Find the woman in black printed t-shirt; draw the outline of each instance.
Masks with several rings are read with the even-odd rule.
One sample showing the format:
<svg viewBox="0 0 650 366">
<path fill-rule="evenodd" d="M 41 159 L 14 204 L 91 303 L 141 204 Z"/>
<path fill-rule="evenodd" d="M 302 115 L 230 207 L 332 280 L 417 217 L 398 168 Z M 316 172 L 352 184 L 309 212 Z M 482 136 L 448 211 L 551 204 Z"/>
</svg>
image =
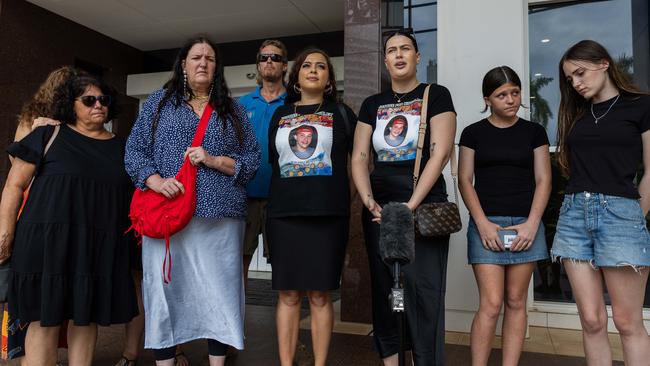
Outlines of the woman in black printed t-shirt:
<svg viewBox="0 0 650 366">
<path fill-rule="evenodd" d="M 620 333 L 626 365 L 648 365 L 650 358 L 650 339 L 643 322 L 642 311 L 650 263 L 650 235 L 647 230 L 645 216 L 650 208 L 650 174 L 645 174 L 635 183 L 636 170 L 643 164 L 645 173 L 650 169 L 650 97 L 637 89 L 619 69 L 605 48 L 596 42 L 585 39 L 567 50 L 559 64 L 561 98 L 558 119 L 558 162 L 564 173 L 569 175 L 552 250 L 552 257 L 561 260 L 568 275 L 582 324 L 585 355 L 589 365 L 611 365 L 612 357 L 607 331 L 608 316 L 604 300 L 603 277 L 610 300 L 614 324 Z"/>
<path fill-rule="evenodd" d="M 410 31 L 400 30 L 389 34 L 384 43 L 384 61 L 391 78 L 391 90 L 368 97 L 361 106 L 355 137 L 352 165 L 353 178 L 366 209 L 363 213 L 363 227 L 369 262 L 372 285 L 373 330 L 376 347 L 385 365 L 397 365 L 400 345 L 397 316 L 391 312 L 388 297 L 392 284 L 391 269 L 383 263 L 379 253 L 379 224 L 382 206 L 390 202 L 404 202 L 412 211 L 424 202 L 447 201 L 445 183 L 441 173 L 449 159 L 456 129 L 456 117 L 450 94 L 446 88 L 433 84 L 429 89 L 427 115 L 428 126 L 426 130 L 420 177 L 417 187 L 413 191 L 413 173 L 423 97 L 426 84 L 418 83 L 415 70 L 420 59 L 416 40 Z M 415 237 L 415 262 L 403 266 L 406 322 L 415 365 L 442 365 L 444 361 L 444 304 L 449 235 L 438 237 Z M 373 163 L 374 169 L 370 175 L 369 162 Z"/>
<path fill-rule="evenodd" d="M 503 324 L 503 365 L 517 365 L 521 354 L 526 328 L 526 301 L 529 284 L 536 261 L 548 258 L 543 225 L 541 219 L 551 191 L 551 172 L 548 140 L 545 129 L 541 125 L 527 121 L 516 116 L 521 106 L 521 82 L 516 72 L 507 66 L 500 66 L 489 71 L 484 77 L 482 88 L 485 110 L 490 110 L 490 116 L 466 127 L 461 134 L 459 160 L 459 188 L 470 214 L 467 236 L 468 242 L 468 262 L 472 265 L 479 291 L 480 305 L 472 323 L 471 338 L 472 365 L 487 365 L 501 307 L 506 298 Z"/>
<path fill-rule="evenodd" d="M 308 295 L 311 315 L 312 341 L 316 366 L 325 366 L 333 324 L 333 310 L 330 291 L 339 288 L 341 272 L 348 238 L 350 195 L 347 168 L 356 116 L 347 106 L 338 104 L 334 70 L 327 54 L 321 50 L 310 49 L 303 52 L 297 57 L 289 74 L 286 104 L 275 111 L 269 126 L 269 159 L 272 166 L 272 173 L 266 223 L 272 269 L 272 285 L 279 293 L 276 322 L 281 365 L 288 366 L 293 364 L 298 336 L 302 296 Z"/>
</svg>

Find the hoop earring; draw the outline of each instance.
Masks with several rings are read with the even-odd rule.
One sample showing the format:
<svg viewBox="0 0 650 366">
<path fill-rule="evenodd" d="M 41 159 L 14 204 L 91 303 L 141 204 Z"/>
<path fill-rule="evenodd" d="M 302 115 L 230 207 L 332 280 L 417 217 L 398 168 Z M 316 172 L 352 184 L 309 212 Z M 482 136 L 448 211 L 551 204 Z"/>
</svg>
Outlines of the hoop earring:
<svg viewBox="0 0 650 366">
<path fill-rule="evenodd" d="M 300 94 L 301 92 L 301 90 L 298 86 L 298 84 L 294 84 L 293 87 L 294 90 L 296 94 Z"/>
<path fill-rule="evenodd" d="M 185 70 L 183 70 L 183 93 L 185 100 L 189 100 L 190 98 L 190 94 L 187 87 L 187 75 Z"/>
<path fill-rule="evenodd" d="M 212 99 L 211 98 L 212 90 L 213 92 L 214 83 L 211 83 L 208 95 L 208 100 Z"/>
<path fill-rule="evenodd" d="M 324 94 L 328 94 L 332 92 L 333 88 L 331 84 L 330 84 L 327 86 L 329 87 L 324 90 Z"/>
</svg>

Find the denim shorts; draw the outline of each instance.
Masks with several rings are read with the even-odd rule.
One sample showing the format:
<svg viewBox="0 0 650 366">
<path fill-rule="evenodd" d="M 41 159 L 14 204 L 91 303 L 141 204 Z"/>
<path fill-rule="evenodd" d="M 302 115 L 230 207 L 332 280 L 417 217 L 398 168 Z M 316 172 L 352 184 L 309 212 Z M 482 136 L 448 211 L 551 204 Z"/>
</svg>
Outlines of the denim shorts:
<svg viewBox="0 0 650 366">
<path fill-rule="evenodd" d="M 561 208 L 553 245 L 551 252 L 554 259 L 567 259 L 590 262 L 593 266 L 600 267 L 631 266 L 635 268 L 650 266 L 650 235 L 646 227 L 646 221 L 638 200 L 627 198 L 587 192 L 565 195 Z"/>
<path fill-rule="evenodd" d="M 468 264 L 490 264 L 505 265 L 518 264 L 532 262 L 549 258 L 545 237 L 544 225 L 541 222 L 532 244 L 527 250 L 514 252 L 508 250 L 504 251 L 493 251 L 485 248 L 482 243 L 478 228 L 472 218 L 470 217 L 467 234 L 468 246 Z M 487 219 L 491 222 L 503 227 L 515 225 L 523 223 L 528 219 L 526 217 L 496 216 L 488 216 Z"/>
</svg>

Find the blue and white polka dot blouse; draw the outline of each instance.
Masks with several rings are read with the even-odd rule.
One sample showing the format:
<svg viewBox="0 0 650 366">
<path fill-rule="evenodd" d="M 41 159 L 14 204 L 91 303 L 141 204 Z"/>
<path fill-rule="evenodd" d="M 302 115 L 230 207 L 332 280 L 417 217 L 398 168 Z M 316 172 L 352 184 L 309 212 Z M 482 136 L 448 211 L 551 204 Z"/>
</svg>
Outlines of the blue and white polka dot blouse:
<svg viewBox="0 0 650 366">
<path fill-rule="evenodd" d="M 238 143 L 234 127 L 229 122 L 226 128 L 215 110 L 211 115 L 202 145 L 206 152 L 214 156 L 229 156 L 236 161 L 234 176 L 228 176 L 214 169 L 199 165 L 197 180 L 197 204 L 195 216 L 208 218 L 241 217 L 246 216 L 246 184 L 255 174 L 260 164 L 260 149 L 251 126 L 242 107 L 235 102 L 235 107 L 242 121 L 243 144 Z M 184 151 L 190 146 L 200 119 L 188 105 L 182 104 L 177 107 L 169 100 L 161 110 L 154 143 L 151 134 L 152 122 L 158 105 L 164 94 L 164 90 L 158 90 L 150 95 L 143 106 L 127 141 L 125 157 L 126 170 L 137 187 L 141 189 L 146 189 L 144 182 L 150 176 L 157 173 L 164 178 L 175 176 L 182 165 Z"/>
</svg>

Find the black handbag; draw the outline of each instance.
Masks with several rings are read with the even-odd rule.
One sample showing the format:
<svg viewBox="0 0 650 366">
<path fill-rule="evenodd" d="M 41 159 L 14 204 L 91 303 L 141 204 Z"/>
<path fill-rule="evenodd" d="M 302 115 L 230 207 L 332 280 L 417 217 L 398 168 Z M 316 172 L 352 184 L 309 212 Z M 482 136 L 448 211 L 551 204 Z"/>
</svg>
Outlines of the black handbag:
<svg viewBox="0 0 650 366">
<path fill-rule="evenodd" d="M 455 202 L 446 202 L 424 203 L 419 205 L 416 209 L 414 215 L 415 230 L 418 235 L 425 237 L 439 236 L 446 235 L 460 231 L 462 228 L 462 222 L 457 204 L 458 200 L 457 183 L 457 164 L 454 144 L 452 144 L 451 151 L 451 174 L 453 183 Z M 426 130 L 428 126 L 426 117 L 427 113 L 428 96 L 430 86 L 427 86 L 424 92 L 420 119 L 419 132 L 413 178 L 413 190 L 415 191 L 419 177 L 419 169 L 421 164 L 422 152 Z"/>
</svg>

